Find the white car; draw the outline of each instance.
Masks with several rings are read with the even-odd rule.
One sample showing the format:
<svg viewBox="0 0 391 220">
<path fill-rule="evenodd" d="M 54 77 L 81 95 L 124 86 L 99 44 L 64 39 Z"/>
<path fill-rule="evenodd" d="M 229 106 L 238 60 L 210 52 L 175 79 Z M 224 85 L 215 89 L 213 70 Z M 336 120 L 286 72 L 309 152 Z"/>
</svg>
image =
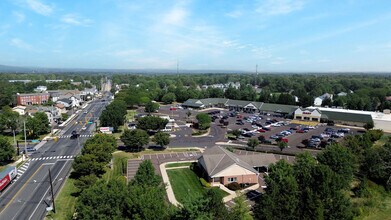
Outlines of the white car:
<svg viewBox="0 0 391 220">
<path fill-rule="evenodd" d="M 80 129 L 85 130 L 86 130 L 86 127 L 84 126 Z"/>
</svg>

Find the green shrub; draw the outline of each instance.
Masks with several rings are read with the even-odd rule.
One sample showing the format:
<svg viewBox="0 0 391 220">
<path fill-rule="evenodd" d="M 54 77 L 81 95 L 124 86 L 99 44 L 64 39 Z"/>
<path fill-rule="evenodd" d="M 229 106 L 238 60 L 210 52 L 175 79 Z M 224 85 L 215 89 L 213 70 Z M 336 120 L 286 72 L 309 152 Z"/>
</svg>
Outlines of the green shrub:
<svg viewBox="0 0 391 220">
<path fill-rule="evenodd" d="M 210 188 L 211 186 L 211 184 L 207 182 L 204 178 L 199 178 L 200 181 L 203 187 Z"/>
<path fill-rule="evenodd" d="M 202 135 L 208 132 L 207 131 L 207 130 L 200 130 L 196 132 L 193 132 L 192 135 L 194 136 Z"/>
<path fill-rule="evenodd" d="M 241 190 L 240 184 L 236 182 L 231 182 L 233 183 L 229 183 L 227 186 L 227 188 L 233 191 Z"/>
</svg>

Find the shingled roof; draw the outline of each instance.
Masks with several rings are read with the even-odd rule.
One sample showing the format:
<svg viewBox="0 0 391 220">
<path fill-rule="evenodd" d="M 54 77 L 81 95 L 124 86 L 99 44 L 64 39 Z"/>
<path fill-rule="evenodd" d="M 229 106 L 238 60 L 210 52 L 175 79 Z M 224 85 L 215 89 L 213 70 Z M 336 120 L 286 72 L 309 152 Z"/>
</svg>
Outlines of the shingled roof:
<svg viewBox="0 0 391 220">
<path fill-rule="evenodd" d="M 255 173 L 258 173 L 253 167 L 233 153 L 228 151 L 222 147 L 218 146 L 213 146 L 215 147 L 209 148 L 207 149 L 199 159 L 199 162 L 207 172 L 210 177 L 212 177 L 217 174 L 229 167 L 235 164 Z"/>
</svg>

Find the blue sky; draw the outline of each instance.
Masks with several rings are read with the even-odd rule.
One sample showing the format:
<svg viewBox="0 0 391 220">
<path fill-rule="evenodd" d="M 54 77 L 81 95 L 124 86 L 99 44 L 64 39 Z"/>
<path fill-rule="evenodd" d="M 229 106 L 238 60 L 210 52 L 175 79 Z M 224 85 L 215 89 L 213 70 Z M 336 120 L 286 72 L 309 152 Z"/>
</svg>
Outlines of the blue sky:
<svg viewBox="0 0 391 220">
<path fill-rule="evenodd" d="M 312 71 L 391 71 L 391 2 L 387 0 L 220 0 L 159 1 L 138 0 L 0 0 L 0 65 L 71 68 L 111 68 L 122 69 L 153 68 L 176 69 L 177 60 L 181 69 L 206 69 L 255 71 L 256 63 L 259 71 L 287 71 L 291 72 Z"/>
</svg>

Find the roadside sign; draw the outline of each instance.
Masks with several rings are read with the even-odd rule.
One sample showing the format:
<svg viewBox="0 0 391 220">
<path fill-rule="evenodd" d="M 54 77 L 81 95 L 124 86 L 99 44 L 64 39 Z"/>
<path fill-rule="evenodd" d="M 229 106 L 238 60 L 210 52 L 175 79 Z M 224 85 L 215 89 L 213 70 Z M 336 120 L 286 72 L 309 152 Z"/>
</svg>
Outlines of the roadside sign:
<svg viewBox="0 0 391 220">
<path fill-rule="evenodd" d="M 114 130 L 113 127 L 100 127 L 100 129 L 99 130 L 103 133 L 110 133 Z"/>
</svg>

